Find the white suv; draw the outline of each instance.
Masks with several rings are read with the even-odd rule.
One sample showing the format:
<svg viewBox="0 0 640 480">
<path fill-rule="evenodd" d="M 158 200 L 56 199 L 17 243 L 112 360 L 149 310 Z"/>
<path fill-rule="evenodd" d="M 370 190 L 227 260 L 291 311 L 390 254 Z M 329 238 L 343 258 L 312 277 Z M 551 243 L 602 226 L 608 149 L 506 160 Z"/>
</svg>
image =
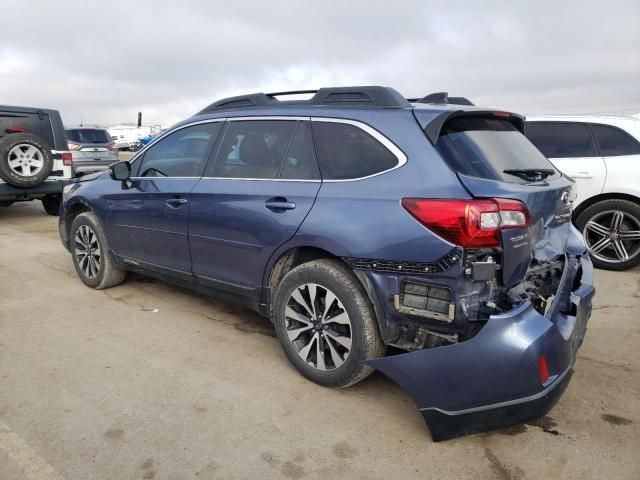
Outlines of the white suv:
<svg viewBox="0 0 640 480">
<path fill-rule="evenodd" d="M 594 263 L 597 267 L 613 270 L 624 270 L 640 264 L 640 120 L 626 117 L 592 116 L 544 116 L 546 117 L 527 117 L 526 135 L 556 167 L 576 181 L 577 191 L 574 214 L 574 221 L 584 236 Z"/>
</svg>

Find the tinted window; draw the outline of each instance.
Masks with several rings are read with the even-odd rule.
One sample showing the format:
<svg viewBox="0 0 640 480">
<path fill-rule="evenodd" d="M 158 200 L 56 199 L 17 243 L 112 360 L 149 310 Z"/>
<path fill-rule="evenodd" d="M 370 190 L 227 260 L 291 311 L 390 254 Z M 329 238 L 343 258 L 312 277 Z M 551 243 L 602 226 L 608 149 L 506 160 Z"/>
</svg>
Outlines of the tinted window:
<svg viewBox="0 0 640 480">
<path fill-rule="evenodd" d="M 39 137 L 49 145 L 49 147 L 54 148 L 54 141 L 52 127 L 48 114 L 41 114 L 42 118 L 36 114 L 17 112 L 0 112 L 0 113 L 0 138 L 9 133 L 8 130 L 15 129 L 24 129 L 25 133 L 30 133 Z"/>
<path fill-rule="evenodd" d="M 287 179 L 320 179 L 311 130 L 310 122 L 300 122 L 297 127 L 296 132 L 284 160 L 280 177 Z"/>
<path fill-rule="evenodd" d="M 349 179 L 365 177 L 391 169 L 398 164 L 398 158 L 381 143 L 359 127 L 350 124 L 329 122 L 313 122 L 314 135 L 320 162 L 322 177 L 326 179 Z"/>
<path fill-rule="evenodd" d="M 592 125 L 593 132 L 597 142 L 600 153 L 603 156 L 640 155 L 640 144 L 627 133 L 613 127 L 602 125 Z"/>
<path fill-rule="evenodd" d="M 213 177 L 236 178 L 277 178 L 278 176 L 298 122 L 294 121 L 268 120 L 229 121 L 217 155 L 213 173 Z"/>
<path fill-rule="evenodd" d="M 490 179 L 521 183 L 527 181 L 503 172 L 509 169 L 551 169 L 555 170 L 553 166 L 540 152 L 511 122 L 501 119 L 474 117 L 462 117 L 451 120 L 444 125 L 435 146 L 452 169 L 460 173 L 471 176 Z"/>
<path fill-rule="evenodd" d="M 565 122 L 547 123 L 532 122 L 527 124 L 526 135 L 537 148 L 548 158 L 594 157 L 599 155 L 598 154 L 588 125 L 584 124 Z"/>
<path fill-rule="evenodd" d="M 82 143 L 111 143 L 111 137 L 106 130 L 98 129 L 70 129 L 66 131 L 66 135 L 67 139 L 73 142 Z"/>
<path fill-rule="evenodd" d="M 145 152 L 138 176 L 175 177 L 196 177 L 202 175 L 208 156 L 210 146 L 214 141 L 222 126 L 221 122 L 190 126 L 172 133 L 160 140 Z"/>
</svg>

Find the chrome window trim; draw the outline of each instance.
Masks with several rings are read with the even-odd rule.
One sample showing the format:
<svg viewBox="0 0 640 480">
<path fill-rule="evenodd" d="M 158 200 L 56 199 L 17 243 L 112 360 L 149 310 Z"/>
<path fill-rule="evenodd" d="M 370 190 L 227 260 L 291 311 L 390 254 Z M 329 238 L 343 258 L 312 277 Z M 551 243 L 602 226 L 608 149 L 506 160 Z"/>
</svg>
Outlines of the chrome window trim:
<svg viewBox="0 0 640 480">
<path fill-rule="evenodd" d="M 323 182 L 334 183 L 357 181 L 367 179 L 384 174 L 404 166 L 407 162 L 407 157 L 402 150 L 389 139 L 377 130 L 363 122 L 349 119 L 325 117 L 311 117 L 311 122 L 318 122 L 339 123 L 352 125 L 357 127 L 364 131 L 380 142 L 384 146 L 398 159 L 398 164 L 389 169 L 366 176 L 346 179 L 323 179 Z"/>
<path fill-rule="evenodd" d="M 319 179 L 293 179 L 271 178 L 250 178 L 228 177 L 199 177 L 195 176 L 173 177 L 168 176 L 166 177 L 161 176 L 159 177 L 152 176 L 148 177 L 130 177 L 130 181 L 169 180 L 193 179 L 210 180 L 225 180 L 248 181 L 261 181 L 294 182 L 320 183 L 323 181 Z"/>
<path fill-rule="evenodd" d="M 131 180 L 198 178 L 205 180 L 223 180 L 274 181 L 318 183 L 322 182 L 335 183 L 359 181 L 382 175 L 402 167 L 407 163 L 407 157 L 402 150 L 383 134 L 369 125 L 361 121 L 343 118 L 333 117 L 293 116 L 261 115 L 263 116 L 248 116 L 230 117 L 202 120 L 181 125 L 162 134 L 136 153 L 129 161 L 131 165 L 152 146 L 170 134 L 187 127 L 209 123 L 220 122 L 272 120 L 323 122 L 349 124 L 361 129 L 377 140 L 397 158 L 398 162 L 394 167 L 367 176 L 347 179 L 293 179 L 271 178 L 247 178 L 225 177 L 131 177 Z"/>
<path fill-rule="evenodd" d="M 133 181 L 166 180 L 177 180 L 190 179 L 190 180 L 203 178 L 198 176 L 180 176 L 182 177 L 168 176 L 164 177 L 164 176 L 157 177 L 153 176 L 145 177 L 140 177 L 130 177 L 129 180 Z"/>
<path fill-rule="evenodd" d="M 230 177 L 202 177 L 203 180 L 224 180 L 247 181 L 259 181 L 296 182 L 316 183 L 320 183 L 324 180 L 318 179 L 295 179 L 273 178 L 252 178 Z"/>
<path fill-rule="evenodd" d="M 295 121 L 308 121 L 312 118 L 309 116 L 275 116 L 250 116 L 232 117 L 228 117 L 226 120 L 230 122 L 239 121 L 268 121 L 272 120 Z"/>
</svg>

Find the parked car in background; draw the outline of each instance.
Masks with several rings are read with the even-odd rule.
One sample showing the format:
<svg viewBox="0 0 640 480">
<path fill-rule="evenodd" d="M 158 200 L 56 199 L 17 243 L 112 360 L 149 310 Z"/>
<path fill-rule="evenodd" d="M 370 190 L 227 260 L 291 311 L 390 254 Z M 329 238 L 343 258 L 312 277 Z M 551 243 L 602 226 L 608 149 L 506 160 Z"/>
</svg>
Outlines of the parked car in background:
<svg viewBox="0 0 640 480">
<path fill-rule="evenodd" d="M 284 94 L 256 94 L 220 100 L 160 135 L 128 161 L 66 187 L 59 226 L 61 238 L 82 281 L 91 288 L 104 289 L 121 283 L 130 269 L 244 304 L 273 320 L 279 341 L 292 364 L 309 379 L 329 387 L 346 387 L 364 379 L 375 367 L 394 380 L 415 399 L 436 440 L 519 422 L 546 414 L 568 384 L 577 351 L 584 336 L 594 294 L 592 265 L 582 237 L 570 221 L 573 182 L 561 173 L 523 136 L 524 119 L 517 114 L 450 103 L 446 95 L 428 96 L 410 103 L 394 89 L 383 87 L 320 88 L 309 100 L 279 100 Z M 406 353 L 385 356 L 388 346 Z"/>
<path fill-rule="evenodd" d="M 78 176 L 106 169 L 110 165 L 119 160 L 117 144 L 112 140 L 111 136 L 107 130 L 103 128 L 82 126 L 80 127 L 66 128 L 66 135 L 69 148 L 72 152 L 73 158 L 73 170 L 74 176 Z"/>
<path fill-rule="evenodd" d="M 527 117 L 526 135 L 555 166 L 575 180 L 577 187 L 577 196 L 573 216 L 575 223 L 583 234 L 595 265 L 600 268 L 614 270 L 624 270 L 640 264 L 640 120 L 626 117 L 594 116 L 545 116 L 547 117 Z"/>
<path fill-rule="evenodd" d="M 0 106 L 0 206 L 6 207 L 16 202 L 37 199 L 41 200 L 45 211 L 53 216 L 58 214 L 63 186 L 72 179 L 72 157 L 68 148 L 61 116 L 57 110 L 28 107 Z"/>
</svg>

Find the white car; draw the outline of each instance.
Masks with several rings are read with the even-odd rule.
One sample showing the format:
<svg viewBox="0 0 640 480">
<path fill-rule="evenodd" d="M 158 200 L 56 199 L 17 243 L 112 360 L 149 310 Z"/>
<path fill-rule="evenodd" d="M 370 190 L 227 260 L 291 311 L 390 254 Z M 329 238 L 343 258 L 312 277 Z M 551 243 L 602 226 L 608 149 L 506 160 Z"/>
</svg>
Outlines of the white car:
<svg viewBox="0 0 640 480">
<path fill-rule="evenodd" d="M 557 168 L 576 181 L 577 191 L 574 214 L 574 222 L 583 233 L 594 264 L 598 267 L 611 270 L 624 270 L 640 264 L 640 120 L 628 117 L 596 116 L 527 116 L 526 135 Z"/>
</svg>

